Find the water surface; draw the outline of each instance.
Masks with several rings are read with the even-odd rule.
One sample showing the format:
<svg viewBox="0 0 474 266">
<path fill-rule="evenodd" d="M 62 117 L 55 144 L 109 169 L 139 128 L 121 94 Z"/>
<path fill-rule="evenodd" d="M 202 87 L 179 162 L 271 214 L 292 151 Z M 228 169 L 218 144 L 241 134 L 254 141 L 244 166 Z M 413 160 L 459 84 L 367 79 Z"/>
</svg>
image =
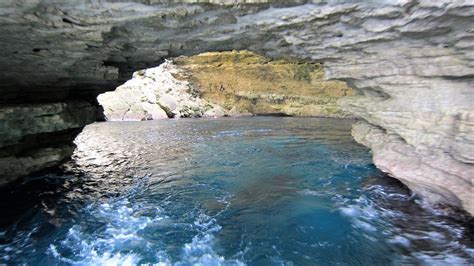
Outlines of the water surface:
<svg viewBox="0 0 474 266">
<path fill-rule="evenodd" d="M 53 171 L 27 178 L 13 188 L 3 188 L 1 192 L 0 263 L 39 265 L 102 265 L 159 263 L 178 265 L 353 265 L 448 264 L 458 265 L 472 263 L 474 255 L 472 225 L 459 214 L 426 206 L 397 181 L 384 175 L 373 166 L 369 150 L 353 141 L 350 135 L 351 120 L 259 117 L 255 118 L 195 119 L 137 122 L 97 123 L 87 127 L 76 140 L 77 149 L 71 161 Z"/>
</svg>

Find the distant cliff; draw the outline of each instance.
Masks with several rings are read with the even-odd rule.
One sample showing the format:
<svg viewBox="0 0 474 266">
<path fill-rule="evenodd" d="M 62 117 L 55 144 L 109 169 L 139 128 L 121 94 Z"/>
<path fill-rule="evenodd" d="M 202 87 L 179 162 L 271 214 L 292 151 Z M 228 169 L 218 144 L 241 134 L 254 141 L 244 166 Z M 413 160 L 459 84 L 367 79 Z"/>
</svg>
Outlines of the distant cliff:
<svg viewBox="0 0 474 266">
<path fill-rule="evenodd" d="M 106 92 L 98 97 L 99 103 L 103 106 L 107 121 L 135 121 L 168 118 L 191 117 L 206 117 L 252 115 L 275 115 L 331 117 L 348 117 L 349 115 L 340 109 L 337 102 L 342 96 L 355 95 L 355 91 L 346 86 L 344 82 L 325 80 L 323 68 L 320 64 L 290 62 L 286 60 L 272 60 L 247 51 L 205 53 L 189 57 L 183 56 L 168 61 L 157 67 L 135 72 L 133 78 L 112 92 Z"/>
<path fill-rule="evenodd" d="M 344 96 L 355 95 L 355 91 L 348 87 L 344 82 L 334 81 L 327 81 L 324 77 L 324 70 L 322 65 L 315 63 L 301 62 L 285 60 L 274 60 L 246 51 L 234 51 L 230 52 L 215 52 L 205 53 L 189 57 L 182 56 L 173 60 L 178 66 L 184 69 L 184 76 L 200 93 L 202 98 L 210 102 L 221 106 L 228 110 L 234 109 L 240 113 L 263 114 L 277 114 L 295 116 L 342 117 L 349 117 L 348 113 L 341 111 L 337 104 L 337 100 Z"/>
</svg>

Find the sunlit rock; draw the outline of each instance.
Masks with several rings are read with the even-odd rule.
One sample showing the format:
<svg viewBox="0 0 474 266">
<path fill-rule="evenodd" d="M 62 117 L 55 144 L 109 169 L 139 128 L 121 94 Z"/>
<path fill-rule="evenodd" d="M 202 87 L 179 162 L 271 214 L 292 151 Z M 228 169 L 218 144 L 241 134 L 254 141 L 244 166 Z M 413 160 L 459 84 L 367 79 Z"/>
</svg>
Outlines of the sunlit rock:
<svg viewBox="0 0 474 266">
<path fill-rule="evenodd" d="M 203 116 L 206 117 L 212 117 L 216 118 L 218 117 L 222 117 L 226 115 L 226 112 L 224 108 L 220 106 L 214 106 L 213 108 L 205 112 Z"/>
<path fill-rule="evenodd" d="M 320 64 L 282 60 L 274 60 L 246 51 L 227 51 L 201 54 L 189 57 L 183 56 L 167 61 L 158 67 L 135 72 L 132 79 L 118 87 L 116 91 L 102 94 L 98 97 L 98 101 L 104 108 L 104 113 L 109 121 L 161 119 L 168 117 L 162 113 L 167 113 L 169 117 L 209 117 L 255 115 L 278 114 L 291 116 L 334 117 L 350 117 L 338 107 L 337 100 L 348 95 L 355 95 L 355 91 L 346 86 L 343 82 L 324 80 L 324 68 Z M 153 115 L 149 108 L 158 109 L 161 114 Z"/>
<path fill-rule="evenodd" d="M 186 81 L 177 79 L 172 75 L 177 75 L 181 70 L 177 68 L 172 62 L 166 62 L 157 67 L 135 72 L 132 79 L 120 86 L 114 91 L 105 93 L 98 96 L 98 102 L 103 106 L 106 119 L 110 121 L 135 121 L 159 119 L 178 117 L 201 117 L 204 113 L 212 108 L 210 104 L 199 97 L 192 86 Z"/>
<path fill-rule="evenodd" d="M 205 53 L 189 57 L 180 57 L 172 60 L 182 69 L 186 79 L 199 91 L 202 98 L 208 101 L 222 106 L 230 111 L 234 108 L 238 113 L 265 114 L 282 114 L 292 116 L 332 117 L 346 117 L 350 115 L 342 111 L 337 104 L 337 100 L 347 95 L 355 95 L 355 92 L 342 82 L 325 80 L 323 66 L 316 63 L 301 62 L 286 60 L 274 60 L 246 51 L 223 52 Z"/>
</svg>

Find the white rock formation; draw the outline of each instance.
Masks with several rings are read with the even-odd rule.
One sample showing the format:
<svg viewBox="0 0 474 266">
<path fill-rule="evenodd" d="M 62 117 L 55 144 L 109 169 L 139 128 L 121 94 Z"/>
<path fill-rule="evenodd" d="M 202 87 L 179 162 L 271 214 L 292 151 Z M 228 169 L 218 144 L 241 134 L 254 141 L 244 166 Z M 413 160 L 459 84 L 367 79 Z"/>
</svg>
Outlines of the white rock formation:
<svg viewBox="0 0 474 266">
<path fill-rule="evenodd" d="M 43 1 L 0 1 L 0 68 L 2 72 L 0 79 L 1 103 L 9 104 L 63 101 L 74 99 L 93 101 L 94 97 L 105 90 L 110 90 L 130 77 L 134 70 L 158 65 L 162 58 L 219 50 L 246 49 L 269 56 L 298 58 L 323 62 L 330 78 L 345 80 L 353 87 L 363 92 L 361 96 L 343 101 L 344 108 L 362 118 L 367 125 L 354 127 L 354 136 L 373 149 L 375 163 L 419 193 L 463 208 L 474 214 L 473 192 L 474 134 L 473 128 L 474 36 L 472 25 L 474 18 L 474 2 L 469 0 L 385 0 L 375 1 L 309 0 L 271 1 L 267 0 L 151 1 L 68 1 L 47 0 Z"/>
<path fill-rule="evenodd" d="M 178 80 L 172 75 L 177 75 L 181 70 L 176 67 L 172 62 L 167 61 L 157 67 L 138 71 L 133 74 L 133 78 L 129 80 L 114 91 L 105 93 L 98 96 L 99 104 L 103 106 L 106 119 L 112 121 L 132 121 L 151 120 L 178 117 L 201 117 L 214 106 L 197 96 L 199 95 L 186 80 Z M 220 113 L 217 111 L 207 113 L 207 115 L 215 116 Z"/>
</svg>

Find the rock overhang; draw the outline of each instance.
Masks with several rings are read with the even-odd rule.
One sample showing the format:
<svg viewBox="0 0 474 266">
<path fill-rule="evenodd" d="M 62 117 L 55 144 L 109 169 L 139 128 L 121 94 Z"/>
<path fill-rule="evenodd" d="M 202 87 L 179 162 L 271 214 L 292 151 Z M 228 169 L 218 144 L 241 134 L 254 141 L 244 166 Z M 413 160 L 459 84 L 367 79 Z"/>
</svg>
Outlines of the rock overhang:
<svg viewBox="0 0 474 266">
<path fill-rule="evenodd" d="M 4 102 L 12 102 L 19 98 L 25 101 L 48 100 L 41 94 L 56 91 L 55 99 L 88 97 L 87 91 L 103 91 L 112 89 L 131 76 L 132 71 L 157 65 L 162 62 L 164 57 L 193 54 L 207 51 L 237 49 L 244 47 L 258 39 L 264 40 L 248 28 L 251 21 L 240 23 L 236 22 L 236 17 L 244 17 L 270 6 L 270 1 L 238 1 L 241 5 L 235 6 L 229 1 L 215 1 L 186 4 L 169 1 L 144 1 L 81 3 L 74 1 L 52 1 L 30 2 L 25 3 L 17 2 L 4 2 L 2 7 L 4 11 L 1 30 L 2 53 L 3 63 L 0 67 L 4 70 L 1 79 Z M 290 5 L 284 1 L 277 1 L 271 4 L 280 7 Z M 40 97 L 28 99 L 30 94 L 36 94 Z M 240 30 L 244 34 L 235 34 Z M 252 32 L 253 38 L 247 37 Z"/>
<path fill-rule="evenodd" d="M 247 49 L 274 57 L 292 57 L 326 62 L 332 78 L 363 78 L 371 73 L 364 70 L 364 64 L 371 63 L 369 57 L 365 57 L 357 64 L 352 63 L 351 74 L 344 67 L 348 60 L 366 55 L 381 53 L 377 46 L 382 43 L 397 45 L 395 41 L 408 32 L 413 32 L 418 28 L 414 26 L 420 18 L 433 20 L 443 16 L 434 12 L 415 12 L 414 1 L 369 2 L 309 1 L 109 1 L 82 3 L 74 1 L 4 2 L 1 24 L 2 60 L 2 89 L 5 101 L 12 101 L 18 98 L 28 99 L 28 92 L 41 96 L 42 92 L 58 91 L 57 98 L 87 97 L 86 91 L 101 91 L 110 90 L 130 77 L 133 71 L 157 65 L 165 58 L 211 51 Z M 414 35 L 410 49 L 426 46 L 426 42 Z M 380 68 L 385 72 L 396 70 L 400 68 L 380 60 Z M 389 25 L 381 31 L 372 25 Z M 391 48 L 382 46 L 384 54 L 389 53 Z M 455 4 L 450 4 L 452 12 L 457 15 Z M 405 13 L 411 10 L 412 14 Z"/>
</svg>

